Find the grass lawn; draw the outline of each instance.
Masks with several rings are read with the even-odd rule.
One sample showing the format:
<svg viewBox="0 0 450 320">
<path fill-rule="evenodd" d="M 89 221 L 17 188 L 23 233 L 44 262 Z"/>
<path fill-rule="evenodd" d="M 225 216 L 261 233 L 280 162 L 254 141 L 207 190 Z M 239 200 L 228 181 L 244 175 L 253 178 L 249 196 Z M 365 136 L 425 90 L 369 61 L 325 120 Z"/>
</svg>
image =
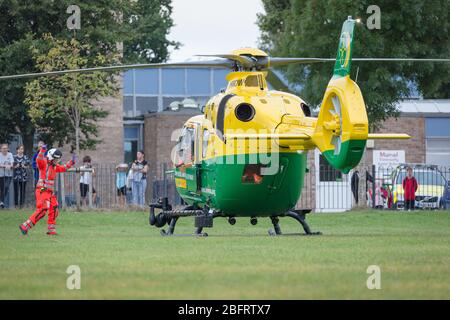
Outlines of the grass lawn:
<svg viewBox="0 0 450 320">
<path fill-rule="evenodd" d="M 271 226 L 269 219 L 260 220 L 257 226 L 251 226 L 248 219 L 238 219 L 235 226 L 229 226 L 225 219 L 216 219 L 214 229 L 204 229 L 211 235 L 205 238 L 185 237 L 161 237 L 157 229 L 149 227 L 146 212 L 110 213 L 81 213 L 61 212 L 58 222 L 59 237 L 45 236 L 46 222 L 42 220 L 27 237 L 19 234 L 18 225 L 28 216 L 28 212 L 0 211 L 0 299 L 267 299 L 418 299 L 439 298 L 450 299 L 450 212 L 428 212 L 406 213 L 369 211 L 334 214 L 310 214 L 308 220 L 312 229 L 322 231 L 324 235 L 311 237 L 299 236 L 269 237 L 266 232 Z M 366 272 L 368 265 L 378 265 L 381 269 L 381 290 L 368 290 L 365 284 L 369 276 Z M 78 265 L 81 269 L 81 290 L 66 289 L 67 269 L 69 265 Z M 281 227 L 284 232 L 298 232 L 300 227 L 292 218 L 281 218 Z M 193 218 L 180 219 L 176 232 L 190 234 L 193 230 Z"/>
</svg>

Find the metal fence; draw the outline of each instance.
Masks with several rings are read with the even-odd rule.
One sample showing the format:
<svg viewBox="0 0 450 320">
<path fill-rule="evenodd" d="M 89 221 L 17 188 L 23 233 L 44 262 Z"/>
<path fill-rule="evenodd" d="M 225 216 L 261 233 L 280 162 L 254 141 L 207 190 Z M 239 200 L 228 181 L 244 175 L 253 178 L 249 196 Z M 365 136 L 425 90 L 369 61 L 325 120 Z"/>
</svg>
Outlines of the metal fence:
<svg viewBox="0 0 450 320">
<path fill-rule="evenodd" d="M 318 212 L 328 212 L 345 211 L 354 208 L 403 209 L 405 205 L 403 187 L 403 181 L 406 176 L 406 166 L 381 168 L 373 166 L 365 167 L 360 166 L 348 174 L 344 174 L 327 165 L 315 166 L 311 165 L 306 172 L 301 196 L 297 204 L 297 208 L 308 209 Z M 134 204 L 132 183 L 128 183 L 125 189 L 126 195 L 122 196 L 117 187 L 118 172 L 115 165 L 105 164 L 101 165 L 93 165 L 94 173 L 85 197 L 81 195 L 80 179 L 83 172 L 77 169 L 58 175 L 56 181 L 56 192 L 60 206 L 64 208 L 77 208 L 127 210 L 131 207 L 138 209 Z M 413 174 L 418 184 L 415 200 L 415 209 L 450 209 L 450 168 L 421 165 L 413 165 Z M 27 182 L 22 182 L 16 178 L 11 170 L 0 168 L 0 206 L 2 202 L 5 208 L 17 208 L 22 207 L 31 208 L 35 206 L 35 183 L 33 169 L 27 169 Z M 183 201 L 176 190 L 173 173 L 168 172 L 171 168 L 171 164 L 164 164 L 157 170 L 158 176 L 147 177 L 148 185 L 145 195 L 145 201 L 148 205 L 152 200 L 163 197 L 167 197 L 172 205 L 183 205 Z M 147 210 L 145 205 L 142 209 Z"/>
<path fill-rule="evenodd" d="M 359 166 L 347 174 L 343 174 L 325 163 L 324 165 L 311 165 L 306 172 L 301 195 L 296 205 L 297 209 L 311 209 L 317 212 L 336 212 L 350 210 L 354 208 L 399 209 L 404 209 L 404 200 L 403 181 L 406 176 L 406 169 L 409 165 L 404 165 L 392 167 Z M 415 200 L 415 209 L 450 209 L 450 168 L 430 165 L 410 165 L 413 169 L 413 174 L 418 184 Z M 159 171 L 160 175 L 153 183 L 152 198 L 168 197 L 171 204 L 178 205 L 183 204 L 182 200 L 176 191 L 173 173 L 165 173 L 171 164 L 164 164 Z"/>
<path fill-rule="evenodd" d="M 93 165 L 91 169 L 85 169 L 75 168 L 71 169 L 67 172 L 58 174 L 55 180 L 55 193 L 61 208 L 71 208 L 108 209 L 127 210 L 131 207 L 139 210 L 139 206 L 135 204 L 133 197 L 132 182 L 127 180 L 127 185 L 121 190 L 118 190 L 117 186 L 118 172 L 115 165 L 111 164 L 105 164 L 103 165 Z M 37 182 L 34 176 L 34 171 L 30 168 L 26 169 L 27 174 L 27 178 L 25 182 L 19 183 L 12 173 L 8 169 L 0 168 L 0 206 L 3 202 L 3 208 L 31 208 L 35 206 L 35 186 Z M 81 176 L 87 173 L 92 175 L 92 182 L 85 186 L 81 186 Z M 145 197 L 150 196 L 147 190 Z M 84 193 L 82 188 L 86 188 Z M 21 187 L 17 187 L 20 183 Z M 147 198 L 145 202 L 149 202 Z M 144 207 L 141 209 L 148 209 Z"/>
</svg>

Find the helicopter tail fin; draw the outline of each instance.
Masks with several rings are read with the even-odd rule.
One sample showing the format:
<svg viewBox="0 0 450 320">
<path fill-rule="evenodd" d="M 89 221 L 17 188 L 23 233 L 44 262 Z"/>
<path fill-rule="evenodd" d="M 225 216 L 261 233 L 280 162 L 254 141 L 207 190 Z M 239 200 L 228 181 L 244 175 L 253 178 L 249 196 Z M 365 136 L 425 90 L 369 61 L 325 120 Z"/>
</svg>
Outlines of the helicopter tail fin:
<svg viewBox="0 0 450 320">
<path fill-rule="evenodd" d="M 366 142 L 368 135 L 368 120 L 363 97 L 359 88 L 355 82 L 350 79 L 350 73 L 352 53 L 354 28 L 356 21 L 350 18 L 344 22 L 341 33 L 337 55 L 332 77 L 326 89 L 319 113 L 316 129 L 313 136 L 313 141 L 331 165 L 335 168 L 345 173 L 358 164 L 364 151 Z"/>
<path fill-rule="evenodd" d="M 350 16 L 343 24 L 340 36 L 339 44 L 335 63 L 333 73 L 333 78 L 345 77 L 350 75 L 351 66 L 352 62 L 353 44 L 354 28 L 355 30 L 356 20 L 352 20 Z"/>
<path fill-rule="evenodd" d="M 367 139 L 409 139 L 410 135 L 402 134 L 368 134 L 368 119 L 364 100 L 361 92 L 358 86 L 350 77 L 350 72 L 352 59 L 353 37 L 356 20 L 349 18 L 344 23 L 342 28 L 337 55 L 332 77 L 326 89 L 320 109 L 316 127 L 312 139 L 329 163 L 338 170 L 347 173 L 359 163 L 364 152 Z"/>
</svg>

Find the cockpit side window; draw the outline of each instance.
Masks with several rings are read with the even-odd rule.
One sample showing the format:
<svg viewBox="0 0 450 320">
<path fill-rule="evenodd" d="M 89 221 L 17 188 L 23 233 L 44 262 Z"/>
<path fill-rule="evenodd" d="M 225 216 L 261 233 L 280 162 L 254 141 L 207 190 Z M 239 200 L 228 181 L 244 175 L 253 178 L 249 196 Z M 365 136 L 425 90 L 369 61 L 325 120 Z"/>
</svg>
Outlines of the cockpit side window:
<svg viewBox="0 0 450 320">
<path fill-rule="evenodd" d="M 182 131 L 181 135 L 178 142 L 176 146 L 175 164 L 177 167 L 185 164 L 189 164 L 193 162 L 194 158 L 194 150 L 195 142 L 194 129 L 185 127 Z"/>
<path fill-rule="evenodd" d="M 202 144 L 202 157 L 203 159 L 206 158 L 207 154 L 207 151 L 208 143 L 210 135 L 208 129 L 204 129 L 203 131 Z"/>
</svg>

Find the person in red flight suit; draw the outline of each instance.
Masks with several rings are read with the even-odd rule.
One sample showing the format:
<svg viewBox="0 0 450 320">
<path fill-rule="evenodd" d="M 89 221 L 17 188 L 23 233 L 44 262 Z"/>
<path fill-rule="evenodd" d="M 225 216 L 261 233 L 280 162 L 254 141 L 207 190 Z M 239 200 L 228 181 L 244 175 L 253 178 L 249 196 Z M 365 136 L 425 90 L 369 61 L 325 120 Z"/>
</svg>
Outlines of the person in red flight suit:
<svg viewBox="0 0 450 320">
<path fill-rule="evenodd" d="M 404 179 L 402 183 L 403 188 L 404 192 L 404 199 L 405 207 L 404 205 L 405 210 L 406 210 L 410 211 L 415 209 L 415 193 L 418 189 L 418 185 L 417 181 L 413 175 L 413 171 L 411 167 L 407 167 L 407 175 Z"/>
<path fill-rule="evenodd" d="M 31 228 L 48 213 L 48 235 L 56 235 L 56 219 L 58 215 L 58 204 L 56 196 L 54 192 L 54 184 L 57 173 L 65 172 L 75 164 L 76 158 L 75 154 L 72 155 L 72 159 L 64 165 L 60 165 L 59 162 L 62 156 L 61 150 L 55 149 L 50 149 L 45 157 L 46 147 L 45 144 L 40 150 L 37 159 L 37 164 L 39 171 L 39 179 L 36 188 L 36 210 L 29 218 L 29 219 L 19 226 L 20 230 L 25 236 Z"/>
</svg>

